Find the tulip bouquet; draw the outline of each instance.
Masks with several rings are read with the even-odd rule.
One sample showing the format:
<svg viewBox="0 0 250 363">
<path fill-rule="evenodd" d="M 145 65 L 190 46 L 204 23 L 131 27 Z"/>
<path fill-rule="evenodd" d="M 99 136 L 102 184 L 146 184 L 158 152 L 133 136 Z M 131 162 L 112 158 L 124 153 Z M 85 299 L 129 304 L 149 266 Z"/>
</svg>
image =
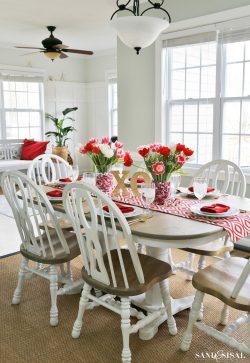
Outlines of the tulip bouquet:
<svg viewBox="0 0 250 363">
<path fill-rule="evenodd" d="M 138 153 L 143 157 L 147 170 L 151 173 L 152 177 L 155 182 L 164 182 L 169 181 L 171 174 L 179 170 L 189 158 L 193 154 L 192 150 L 188 148 L 183 144 L 179 143 L 170 148 L 164 145 L 158 144 L 153 144 L 141 146 L 137 148 Z"/>
<path fill-rule="evenodd" d="M 107 173 L 112 165 L 118 164 L 122 164 L 127 167 L 131 166 L 133 164 L 133 160 L 129 151 L 123 151 L 123 144 L 118 141 L 111 143 L 109 137 L 104 137 L 99 141 L 97 137 L 90 140 L 79 150 L 81 154 L 86 154 L 93 162 L 96 168 L 99 173 Z"/>
</svg>

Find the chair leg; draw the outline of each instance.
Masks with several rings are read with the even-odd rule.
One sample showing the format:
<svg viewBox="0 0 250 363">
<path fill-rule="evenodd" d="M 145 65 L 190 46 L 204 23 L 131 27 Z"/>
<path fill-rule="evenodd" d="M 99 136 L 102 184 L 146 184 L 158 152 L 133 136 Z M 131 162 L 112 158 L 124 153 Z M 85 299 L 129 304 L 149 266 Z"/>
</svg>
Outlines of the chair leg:
<svg viewBox="0 0 250 363">
<path fill-rule="evenodd" d="M 204 293 L 200 291 L 197 291 L 195 295 L 194 301 L 192 305 L 192 308 L 190 312 L 188 325 L 186 330 L 182 338 L 180 349 L 183 351 L 188 351 L 190 347 L 192 339 L 192 332 L 194 323 L 197 321 L 202 302 L 204 297 Z"/>
<path fill-rule="evenodd" d="M 201 270 L 205 268 L 206 267 L 206 263 L 205 256 L 201 255 L 199 259 L 198 266 L 198 270 Z M 199 321 L 203 320 L 204 312 L 204 306 L 202 302 L 201 306 L 198 319 Z"/>
<path fill-rule="evenodd" d="M 198 262 L 198 269 L 201 270 L 205 268 L 206 267 L 206 263 L 205 256 L 201 255 Z"/>
<path fill-rule="evenodd" d="M 71 261 L 68 261 L 67 264 L 67 274 L 66 274 L 68 279 L 72 281 L 73 283 L 73 277 L 71 267 Z"/>
<path fill-rule="evenodd" d="M 163 301 L 168 317 L 167 321 L 169 332 L 172 335 L 176 335 L 177 333 L 176 323 L 172 313 L 171 298 L 169 288 L 169 283 L 167 279 L 165 279 L 165 280 L 159 283 L 162 297 Z"/>
<path fill-rule="evenodd" d="M 247 344 L 250 350 L 250 312 L 248 312 L 248 337 Z"/>
<path fill-rule="evenodd" d="M 228 323 L 229 315 L 229 306 L 225 304 L 224 304 L 221 314 L 220 323 L 221 325 L 225 325 L 225 327 Z"/>
<path fill-rule="evenodd" d="M 57 326 L 58 324 L 58 314 L 57 301 L 58 283 L 58 279 L 57 270 L 55 265 L 51 265 L 49 269 L 50 289 L 51 300 L 50 319 L 50 325 L 53 326 Z"/>
<path fill-rule="evenodd" d="M 130 302 L 129 298 L 121 298 L 121 326 L 123 341 L 122 359 L 122 363 L 131 363 L 131 352 L 129 346 L 130 325 Z"/>
<path fill-rule="evenodd" d="M 193 266 L 195 255 L 192 253 L 188 253 L 187 267 L 189 270 L 193 270 Z M 188 281 L 192 281 L 192 278 L 193 276 L 189 274 L 187 274 L 186 279 Z"/>
<path fill-rule="evenodd" d="M 92 287 L 85 283 L 82 292 L 81 297 L 79 303 L 79 308 L 77 318 L 73 326 L 72 333 L 72 337 L 75 338 L 79 338 L 81 332 L 83 315 L 86 309 L 87 303 L 88 305 L 88 300 L 89 300 L 87 296 L 90 292 Z"/>
<path fill-rule="evenodd" d="M 12 304 L 19 304 L 21 299 L 21 294 L 25 278 L 26 272 L 26 268 L 28 265 L 29 261 L 27 258 L 23 258 L 21 263 L 18 275 L 18 281 L 17 286 L 14 292 L 12 300 Z"/>
<path fill-rule="evenodd" d="M 172 270 L 172 274 L 176 274 L 176 270 L 174 261 L 172 255 L 172 251 L 169 247 L 168 252 L 168 261 L 167 261 L 170 265 Z"/>
</svg>

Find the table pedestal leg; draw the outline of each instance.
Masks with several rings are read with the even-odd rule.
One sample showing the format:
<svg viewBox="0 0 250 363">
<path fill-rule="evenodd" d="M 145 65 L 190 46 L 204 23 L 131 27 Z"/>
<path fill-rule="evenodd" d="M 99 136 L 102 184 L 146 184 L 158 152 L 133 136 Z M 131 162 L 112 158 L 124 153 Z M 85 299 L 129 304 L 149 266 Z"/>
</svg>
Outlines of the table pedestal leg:
<svg viewBox="0 0 250 363">
<path fill-rule="evenodd" d="M 157 284 L 145 294 L 140 295 L 132 298 L 132 303 L 137 306 L 149 312 L 152 312 L 160 309 L 163 305 L 162 299 L 160 291 L 159 284 Z M 147 340 L 152 339 L 157 332 L 160 324 L 167 320 L 167 313 L 145 327 L 139 330 L 139 337 L 143 340 Z M 191 307 L 193 300 L 194 296 L 188 296 L 183 298 L 175 299 L 172 298 L 172 309 L 174 315 L 181 311 Z M 152 247 L 146 247 L 147 254 L 151 256 L 159 259 L 164 261 L 168 261 L 168 250 Z"/>
</svg>

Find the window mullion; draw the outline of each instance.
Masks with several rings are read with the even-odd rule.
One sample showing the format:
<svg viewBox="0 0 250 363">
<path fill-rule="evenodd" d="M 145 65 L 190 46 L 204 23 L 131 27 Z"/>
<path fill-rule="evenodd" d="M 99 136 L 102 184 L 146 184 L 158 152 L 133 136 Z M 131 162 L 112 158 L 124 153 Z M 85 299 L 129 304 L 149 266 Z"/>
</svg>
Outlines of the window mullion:
<svg viewBox="0 0 250 363">
<path fill-rule="evenodd" d="M 222 158 L 222 120 L 223 114 L 222 109 L 221 96 L 223 92 L 224 77 L 224 73 L 225 69 L 223 60 L 224 60 L 222 44 L 219 41 L 217 44 L 216 67 L 216 94 L 214 104 L 214 113 L 213 136 L 213 158 L 214 160 Z"/>
</svg>

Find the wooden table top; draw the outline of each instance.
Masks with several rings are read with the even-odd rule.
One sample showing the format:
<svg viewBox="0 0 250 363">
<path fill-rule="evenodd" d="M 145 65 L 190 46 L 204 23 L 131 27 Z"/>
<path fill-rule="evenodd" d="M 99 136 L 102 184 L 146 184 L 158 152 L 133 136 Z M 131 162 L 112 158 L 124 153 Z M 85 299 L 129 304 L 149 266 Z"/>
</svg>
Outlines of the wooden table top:
<svg viewBox="0 0 250 363">
<path fill-rule="evenodd" d="M 207 237 L 212 239 L 215 235 L 226 233 L 222 227 L 206 223 L 164 213 L 153 211 L 153 217 L 144 222 L 139 222 L 130 226 L 132 234 L 139 237 L 161 240 L 177 240 L 175 241 L 201 239 Z M 250 199 L 233 196 L 225 196 L 215 199 L 210 198 L 202 200 L 204 204 L 211 204 L 216 202 L 224 203 L 231 206 L 250 211 Z M 57 211 L 64 213 L 64 209 L 63 204 L 53 203 L 53 208 Z"/>
</svg>

